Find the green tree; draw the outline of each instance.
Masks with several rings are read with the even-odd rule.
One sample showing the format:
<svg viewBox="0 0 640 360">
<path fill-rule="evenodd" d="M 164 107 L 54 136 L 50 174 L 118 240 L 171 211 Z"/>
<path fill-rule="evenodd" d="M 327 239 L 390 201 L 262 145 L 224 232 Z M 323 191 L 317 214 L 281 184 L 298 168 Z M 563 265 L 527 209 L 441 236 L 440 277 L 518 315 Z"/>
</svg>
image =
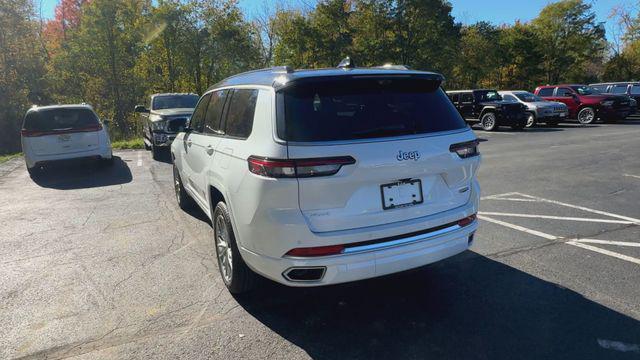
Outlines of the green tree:
<svg viewBox="0 0 640 360">
<path fill-rule="evenodd" d="M 454 70 L 452 79 L 448 84 L 454 87 L 463 88 L 494 87 L 497 83 L 500 56 L 499 45 L 500 30 L 493 25 L 486 22 L 480 22 L 472 25 L 463 27 L 461 31 L 461 38 L 459 48 L 459 57 Z"/>
<path fill-rule="evenodd" d="M 40 43 L 38 36 L 38 23 L 35 21 L 31 1 L 27 0 L 0 1 L 0 154 L 20 151 L 20 139 L 19 132 L 24 114 L 31 104 L 40 104 L 48 101 L 44 77 L 45 70 L 44 63 L 45 55 L 41 47 L 35 45 Z"/>
<path fill-rule="evenodd" d="M 497 55 L 499 59 L 500 64 L 497 87 L 508 89 L 533 89 L 543 81 L 544 77 L 542 66 L 542 59 L 540 38 L 538 38 L 530 25 L 517 22 L 512 26 L 506 26 L 501 29 L 499 39 L 499 50 Z"/>
<path fill-rule="evenodd" d="M 558 2 L 547 5 L 532 22 L 533 29 L 540 40 L 539 50 L 542 56 L 545 78 L 548 83 L 569 82 L 583 82 L 594 78 L 593 65 L 603 59 L 606 46 L 604 24 L 596 22 L 596 15 L 591 9 L 591 5 L 579 0 L 563 0 Z"/>
</svg>

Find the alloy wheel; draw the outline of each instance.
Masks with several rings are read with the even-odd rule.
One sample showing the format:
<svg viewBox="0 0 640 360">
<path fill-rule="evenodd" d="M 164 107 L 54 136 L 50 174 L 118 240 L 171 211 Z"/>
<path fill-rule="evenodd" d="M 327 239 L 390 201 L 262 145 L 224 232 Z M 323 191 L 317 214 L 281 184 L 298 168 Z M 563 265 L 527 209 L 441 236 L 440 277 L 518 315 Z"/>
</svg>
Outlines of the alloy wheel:
<svg viewBox="0 0 640 360">
<path fill-rule="evenodd" d="M 215 227 L 215 237 L 217 258 L 221 273 L 225 283 L 230 284 L 232 280 L 233 262 L 232 248 L 231 248 L 229 240 L 229 232 L 224 217 L 220 215 L 216 218 Z"/>
<path fill-rule="evenodd" d="M 582 124 L 589 124 L 593 122 L 595 118 L 595 114 L 592 108 L 584 108 L 579 112 L 578 117 L 578 121 Z"/>
</svg>

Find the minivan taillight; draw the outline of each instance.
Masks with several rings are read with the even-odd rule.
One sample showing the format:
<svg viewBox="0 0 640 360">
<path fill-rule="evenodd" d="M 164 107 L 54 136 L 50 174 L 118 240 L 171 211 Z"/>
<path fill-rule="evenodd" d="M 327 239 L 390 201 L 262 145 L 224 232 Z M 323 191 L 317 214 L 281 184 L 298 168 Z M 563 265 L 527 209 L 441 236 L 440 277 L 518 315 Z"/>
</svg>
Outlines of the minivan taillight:
<svg viewBox="0 0 640 360">
<path fill-rule="evenodd" d="M 450 147 L 450 152 L 455 152 L 461 158 L 467 158 L 479 155 L 478 145 L 480 144 L 478 139 L 470 141 L 461 143 L 453 144 Z"/>
<path fill-rule="evenodd" d="M 348 165 L 355 164 L 355 159 L 350 156 L 322 158 L 298 159 L 272 159 L 255 156 L 250 156 L 248 159 L 249 170 L 255 174 L 267 177 L 278 178 L 297 178 L 327 176 L 334 175 L 340 170 L 343 165 Z"/>
</svg>

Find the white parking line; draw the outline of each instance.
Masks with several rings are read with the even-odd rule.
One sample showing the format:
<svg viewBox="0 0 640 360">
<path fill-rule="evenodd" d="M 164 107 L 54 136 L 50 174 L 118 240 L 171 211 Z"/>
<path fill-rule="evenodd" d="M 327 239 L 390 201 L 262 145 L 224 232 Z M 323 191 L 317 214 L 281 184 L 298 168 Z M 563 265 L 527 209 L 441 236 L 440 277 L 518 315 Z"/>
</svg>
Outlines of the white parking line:
<svg viewBox="0 0 640 360">
<path fill-rule="evenodd" d="M 506 222 L 481 215 L 478 215 L 478 218 L 487 221 L 500 225 L 516 230 L 524 232 L 533 235 L 551 240 L 557 240 L 562 238 L 553 235 L 542 232 Z"/>
<path fill-rule="evenodd" d="M 626 177 L 630 177 L 638 179 L 640 179 L 640 176 L 636 175 L 628 174 L 622 174 Z"/>
<path fill-rule="evenodd" d="M 137 160 L 137 165 L 138 167 L 142 166 L 142 159 L 141 152 L 138 152 L 137 155 L 138 159 Z"/>
<path fill-rule="evenodd" d="M 589 245 L 574 241 L 570 241 L 566 243 L 568 244 L 599 253 L 610 256 L 640 265 L 640 259 L 629 256 L 608 250 Z"/>
<path fill-rule="evenodd" d="M 566 220 L 570 221 L 589 222 L 610 223 L 617 224 L 634 224 L 634 222 L 621 220 L 603 219 L 585 218 L 571 217 L 553 216 L 545 215 L 527 214 L 511 213 L 489 212 L 479 212 L 480 215 L 499 216 L 515 217 L 528 218 L 553 219 L 554 220 Z"/>
<path fill-rule="evenodd" d="M 640 247 L 640 243 L 636 242 L 632 242 L 614 241 L 608 240 L 586 239 L 579 239 L 577 240 L 573 240 L 573 242 L 584 243 L 602 244 L 605 245 L 625 246 L 632 247 Z"/>
<path fill-rule="evenodd" d="M 553 204 L 572 208 L 601 215 L 603 215 L 620 219 L 628 221 L 632 223 L 640 225 L 640 219 L 624 216 L 608 212 L 593 209 L 581 206 L 574 205 L 558 201 L 546 199 L 525 194 L 520 193 L 516 193 L 517 195 L 525 197 L 539 201 Z"/>
</svg>

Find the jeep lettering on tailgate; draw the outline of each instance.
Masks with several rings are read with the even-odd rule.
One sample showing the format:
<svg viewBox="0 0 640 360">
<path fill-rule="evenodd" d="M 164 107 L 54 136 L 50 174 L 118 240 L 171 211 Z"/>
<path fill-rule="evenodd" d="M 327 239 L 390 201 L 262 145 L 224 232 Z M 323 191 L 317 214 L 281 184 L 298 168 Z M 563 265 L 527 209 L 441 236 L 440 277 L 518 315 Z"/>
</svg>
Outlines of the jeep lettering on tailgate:
<svg viewBox="0 0 640 360">
<path fill-rule="evenodd" d="M 420 157 L 420 153 L 417 151 L 403 152 L 405 151 L 400 150 L 396 157 L 398 161 L 411 160 L 417 161 Z"/>
</svg>

